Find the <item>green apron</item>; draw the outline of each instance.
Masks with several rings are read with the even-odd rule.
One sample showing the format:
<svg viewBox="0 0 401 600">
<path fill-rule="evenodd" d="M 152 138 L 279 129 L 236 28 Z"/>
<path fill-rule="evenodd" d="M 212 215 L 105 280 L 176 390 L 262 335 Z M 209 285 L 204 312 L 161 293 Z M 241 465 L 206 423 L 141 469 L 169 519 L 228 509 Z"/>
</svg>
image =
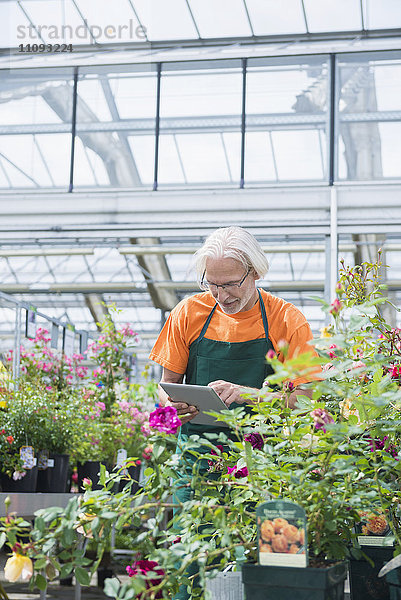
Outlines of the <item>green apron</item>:
<svg viewBox="0 0 401 600">
<path fill-rule="evenodd" d="M 258 288 L 259 302 L 264 329 L 265 337 L 244 342 L 224 342 L 204 337 L 217 307 L 217 302 L 208 316 L 199 336 L 190 346 L 188 363 L 185 378 L 187 384 L 207 385 L 211 382 L 220 379 L 246 387 L 261 388 L 266 377 L 274 371 L 266 360 L 266 354 L 270 349 L 274 349 L 268 335 L 268 324 L 265 307 L 261 294 Z M 188 485 L 191 478 L 191 460 L 180 461 L 181 476 L 173 485 L 173 496 L 175 501 L 184 502 L 191 499 L 192 491 Z M 218 432 L 222 430 L 223 425 L 209 426 L 187 422 L 180 429 L 177 447 L 177 453 L 181 453 L 180 444 L 186 441 L 189 436 L 195 434 L 202 435 L 206 432 Z M 173 600 L 188 600 L 190 596 L 187 591 L 186 586 L 182 585 Z M 187 576 L 197 574 L 197 564 L 191 564 L 187 570 Z M 234 403 L 228 408 L 232 409 L 242 405 Z M 211 479 L 219 475 L 210 473 Z M 226 435 L 230 435 L 229 429 Z"/>
</svg>

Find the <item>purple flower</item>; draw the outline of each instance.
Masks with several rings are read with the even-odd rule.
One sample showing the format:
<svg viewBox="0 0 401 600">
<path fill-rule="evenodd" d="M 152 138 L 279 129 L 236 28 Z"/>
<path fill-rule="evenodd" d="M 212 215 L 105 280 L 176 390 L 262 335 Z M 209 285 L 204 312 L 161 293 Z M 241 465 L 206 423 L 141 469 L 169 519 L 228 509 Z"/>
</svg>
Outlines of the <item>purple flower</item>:
<svg viewBox="0 0 401 600">
<path fill-rule="evenodd" d="M 146 588 L 148 589 L 154 586 L 159 585 L 161 581 L 165 574 L 164 570 L 159 567 L 158 563 L 154 561 L 144 560 L 139 560 L 134 562 L 131 566 L 126 566 L 126 571 L 130 577 L 134 577 L 139 574 L 146 577 L 148 572 L 151 571 L 155 574 L 155 578 L 146 580 Z M 160 588 L 155 595 L 154 598 L 162 598 L 163 596 L 162 590 Z M 141 594 L 141 598 L 145 595 Z"/>
<path fill-rule="evenodd" d="M 245 466 L 238 470 L 236 465 L 232 466 L 234 467 L 228 467 L 227 470 L 228 474 L 234 474 L 234 477 L 238 479 L 238 478 L 242 478 L 248 476 L 248 468 Z"/>
<path fill-rule="evenodd" d="M 264 444 L 263 438 L 261 434 L 257 433 L 251 433 L 246 436 L 245 437 L 244 439 L 249 442 L 254 449 L 256 449 L 260 450 L 263 448 Z"/>
<path fill-rule="evenodd" d="M 334 423 L 334 419 L 331 416 L 325 409 L 318 408 L 312 411 L 311 410 L 311 415 L 314 421 L 314 426 L 316 430 L 321 429 L 326 433 L 325 425 L 327 424 Z"/>
<path fill-rule="evenodd" d="M 175 434 L 180 426 L 181 426 L 181 422 L 177 416 L 177 411 L 175 407 L 169 406 L 159 407 L 149 415 L 149 426 L 161 432 L 164 432 L 170 434 Z"/>
<path fill-rule="evenodd" d="M 398 452 L 396 446 L 393 444 L 386 444 L 387 439 L 388 441 L 388 436 L 384 436 L 382 439 L 378 438 L 372 439 L 372 437 L 369 441 L 371 448 L 371 452 L 374 452 L 376 450 L 383 450 L 383 449 L 387 452 L 392 456 L 398 460 Z"/>
<path fill-rule="evenodd" d="M 240 469 L 236 470 L 235 475 L 234 473 L 235 478 L 242 478 L 248 476 L 248 468 L 245 466 Z"/>
</svg>

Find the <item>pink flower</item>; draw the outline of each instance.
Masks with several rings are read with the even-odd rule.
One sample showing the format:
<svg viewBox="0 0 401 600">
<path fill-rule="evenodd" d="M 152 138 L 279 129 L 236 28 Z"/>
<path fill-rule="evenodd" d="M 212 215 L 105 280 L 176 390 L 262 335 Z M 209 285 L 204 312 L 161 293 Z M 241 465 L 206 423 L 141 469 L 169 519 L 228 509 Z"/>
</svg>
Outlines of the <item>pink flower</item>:
<svg viewBox="0 0 401 600">
<path fill-rule="evenodd" d="M 336 358 L 336 353 L 334 352 L 328 352 L 330 358 L 332 359 Z M 336 344 L 331 344 L 329 347 L 329 349 L 333 349 L 337 348 Z"/>
<path fill-rule="evenodd" d="M 333 302 L 332 302 L 330 306 L 329 313 L 333 315 L 333 316 L 337 316 L 340 312 L 342 308 L 342 305 L 341 301 L 337 298 L 335 298 Z"/>
<path fill-rule="evenodd" d="M 104 411 L 106 408 L 106 406 L 104 402 L 99 401 L 94 404 L 99 408 Z M 100 414 L 99 412 L 98 415 Z"/>
<path fill-rule="evenodd" d="M 175 407 L 169 406 L 159 407 L 149 415 L 149 426 L 161 432 L 164 432 L 170 434 L 175 434 L 180 426 L 181 426 L 181 422 L 177 416 L 177 411 Z"/>
<path fill-rule="evenodd" d="M 92 480 L 89 478 L 84 477 L 82 481 L 83 487 L 88 488 L 92 486 Z"/>
<path fill-rule="evenodd" d="M 273 349 L 269 349 L 266 356 L 268 360 L 269 359 L 270 360 L 276 357 L 276 354 Z"/>
<path fill-rule="evenodd" d="M 310 412 L 313 418 L 314 422 L 314 426 L 316 430 L 321 429 L 326 432 L 325 424 L 334 423 L 334 419 L 331 416 L 325 409 L 318 408 Z"/>
</svg>

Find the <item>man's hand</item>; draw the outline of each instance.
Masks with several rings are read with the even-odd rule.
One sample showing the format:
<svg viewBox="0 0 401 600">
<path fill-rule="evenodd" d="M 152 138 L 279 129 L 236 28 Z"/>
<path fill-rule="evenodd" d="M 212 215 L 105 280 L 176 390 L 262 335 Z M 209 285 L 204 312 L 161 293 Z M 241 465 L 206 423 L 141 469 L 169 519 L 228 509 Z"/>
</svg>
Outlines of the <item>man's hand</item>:
<svg viewBox="0 0 401 600">
<path fill-rule="evenodd" d="M 182 402 L 178 402 L 174 401 L 169 397 L 167 403 L 166 401 L 165 406 L 169 405 L 174 407 L 177 411 L 177 415 L 179 418 L 182 424 L 186 423 L 194 418 L 199 412 L 195 406 Z"/>
<path fill-rule="evenodd" d="M 241 393 L 244 393 L 245 389 L 249 389 L 242 386 L 222 380 L 217 380 L 209 383 L 209 387 L 212 387 L 226 405 L 228 407 L 234 402 L 239 404 L 243 404 L 249 402 L 241 397 Z"/>
</svg>

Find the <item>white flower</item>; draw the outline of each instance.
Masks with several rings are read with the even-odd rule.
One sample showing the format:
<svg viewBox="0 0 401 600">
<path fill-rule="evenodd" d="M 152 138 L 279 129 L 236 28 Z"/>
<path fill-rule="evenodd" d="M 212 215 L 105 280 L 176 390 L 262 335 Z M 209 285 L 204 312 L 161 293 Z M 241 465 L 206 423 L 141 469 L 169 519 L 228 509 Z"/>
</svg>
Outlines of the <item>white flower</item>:
<svg viewBox="0 0 401 600">
<path fill-rule="evenodd" d="M 21 577 L 22 581 L 29 581 L 32 576 L 33 572 L 33 565 L 31 560 L 29 557 L 21 555 L 22 554 L 13 553 L 13 555 L 8 559 L 4 568 L 4 574 L 7 581 L 14 582 Z"/>
<path fill-rule="evenodd" d="M 26 471 L 14 471 L 13 475 L 12 476 L 13 480 L 16 481 L 21 479 L 26 475 Z"/>
</svg>

